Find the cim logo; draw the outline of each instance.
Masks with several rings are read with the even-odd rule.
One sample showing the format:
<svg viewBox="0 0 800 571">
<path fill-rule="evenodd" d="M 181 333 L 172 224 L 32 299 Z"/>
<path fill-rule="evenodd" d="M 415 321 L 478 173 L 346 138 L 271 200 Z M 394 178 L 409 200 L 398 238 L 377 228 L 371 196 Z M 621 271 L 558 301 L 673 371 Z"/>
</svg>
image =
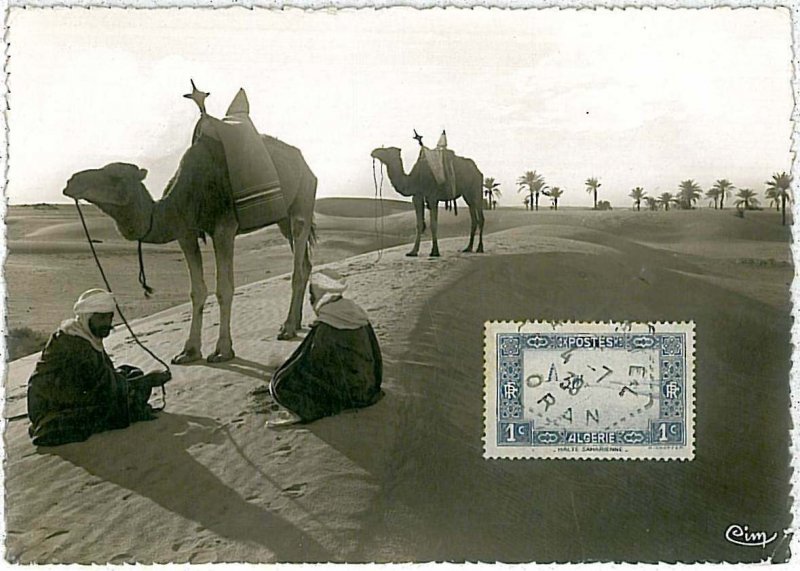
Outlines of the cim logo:
<svg viewBox="0 0 800 571">
<path fill-rule="evenodd" d="M 752 546 L 764 548 L 778 537 L 778 532 L 774 533 L 768 537 L 767 532 L 759 531 L 750 531 L 747 525 L 732 524 L 726 529 L 725 536 L 726 540 L 734 544 L 742 546 Z"/>
</svg>

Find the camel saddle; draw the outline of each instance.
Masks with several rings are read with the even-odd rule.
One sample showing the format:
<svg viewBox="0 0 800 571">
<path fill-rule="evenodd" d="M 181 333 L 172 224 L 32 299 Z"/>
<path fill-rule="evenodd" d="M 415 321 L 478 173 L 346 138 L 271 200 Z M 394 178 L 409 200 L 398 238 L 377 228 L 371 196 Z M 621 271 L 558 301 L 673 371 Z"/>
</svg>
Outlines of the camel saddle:
<svg viewBox="0 0 800 571">
<path fill-rule="evenodd" d="M 259 134 L 249 117 L 249 104 L 244 90 L 240 89 L 222 120 L 203 113 L 194 133 L 208 135 L 222 142 L 226 158 L 234 205 L 240 232 L 245 232 L 264 227 L 286 217 L 287 208 L 276 167 Z"/>
<path fill-rule="evenodd" d="M 456 179 L 454 167 L 454 161 L 455 153 L 448 149 L 439 147 L 432 149 L 422 146 L 419 158 L 423 158 L 428 164 L 439 187 L 441 193 L 438 199 L 447 201 L 455 199 L 457 194 L 456 189 Z"/>
</svg>

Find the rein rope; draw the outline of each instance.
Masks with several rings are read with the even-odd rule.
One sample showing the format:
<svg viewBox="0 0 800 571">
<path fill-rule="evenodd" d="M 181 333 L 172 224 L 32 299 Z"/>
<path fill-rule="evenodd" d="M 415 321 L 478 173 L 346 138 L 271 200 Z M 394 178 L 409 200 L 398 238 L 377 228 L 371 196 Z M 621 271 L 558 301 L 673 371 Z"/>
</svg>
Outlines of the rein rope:
<svg viewBox="0 0 800 571">
<path fill-rule="evenodd" d="M 384 178 L 383 163 L 381 163 L 381 171 L 380 184 L 378 183 L 376 173 L 376 159 L 373 157 L 373 179 L 375 190 L 375 199 L 379 200 L 376 202 L 374 211 L 375 225 L 375 232 L 379 239 L 379 251 L 378 256 L 374 263 L 377 264 L 382 258 L 384 246 L 384 225 L 385 221 L 383 205 L 382 187 Z M 378 229 L 378 208 L 380 205 L 380 233 Z"/>
<path fill-rule="evenodd" d="M 97 266 L 108 291 L 113 292 L 101 264 L 88 230 L 78 199 L 74 199 L 84 231 L 92 253 Z M 165 367 L 166 371 L 170 371 L 170 367 L 161 359 L 145 346 L 138 338 L 133 331 L 115 298 L 114 301 L 118 314 L 135 342 L 148 354 L 159 363 Z M 158 411 L 164 410 L 166 406 L 166 393 L 164 385 L 160 385 L 162 402 L 160 407 L 153 407 L 153 410 Z M 144 279 L 144 271 L 142 261 L 141 239 L 139 245 L 140 275 L 140 284 Z M 147 295 L 148 288 L 152 294 L 152 289 L 147 287 L 145 282 L 143 286 Z M 152 214 L 150 224 L 152 228 Z"/>
<path fill-rule="evenodd" d="M 138 280 L 144 291 L 145 297 L 149 298 L 154 291 L 152 287 L 148 286 L 145 273 L 143 258 L 143 239 L 149 234 L 152 229 L 154 217 L 154 212 L 151 211 L 149 226 L 146 232 L 138 241 L 138 257 L 139 269 Z"/>
</svg>

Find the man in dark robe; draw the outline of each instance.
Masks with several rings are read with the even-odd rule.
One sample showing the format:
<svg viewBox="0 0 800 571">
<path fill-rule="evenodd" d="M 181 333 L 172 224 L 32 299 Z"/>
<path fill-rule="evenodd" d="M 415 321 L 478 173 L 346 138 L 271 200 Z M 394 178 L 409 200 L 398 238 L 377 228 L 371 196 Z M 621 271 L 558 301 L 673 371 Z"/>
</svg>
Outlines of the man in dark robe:
<svg viewBox="0 0 800 571">
<path fill-rule="evenodd" d="M 112 429 L 125 428 L 133 422 L 154 418 L 152 408 L 147 404 L 152 388 L 164 384 L 172 377 L 168 371 L 144 375 L 140 369 L 126 365 L 116 368 L 105 351 L 102 340 L 111 333 L 115 304 L 111 293 L 94 288 L 82 294 L 74 306 L 75 318 L 64 321 L 50 338 L 28 383 L 27 401 L 30 424 L 29 434 L 36 446 L 52 446 L 85 440 L 92 434 Z"/>
<path fill-rule="evenodd" d="M 349 409 L 370 406 L 381 398 L 382 360 L 378 340 L 364 310 L 351 300 L 342 297 L 346 285 L 342 276 L 331 270 L 324 270 L 313 275 L 310 281 L 310 300 L 317 316 L 310 332 L 297 349 L 272 377 L 270 388 L 273 398 L 289 412 L 282 418 L 268 422 L 270 426 L 295 422 L 308 422 Z"/>
</svg>

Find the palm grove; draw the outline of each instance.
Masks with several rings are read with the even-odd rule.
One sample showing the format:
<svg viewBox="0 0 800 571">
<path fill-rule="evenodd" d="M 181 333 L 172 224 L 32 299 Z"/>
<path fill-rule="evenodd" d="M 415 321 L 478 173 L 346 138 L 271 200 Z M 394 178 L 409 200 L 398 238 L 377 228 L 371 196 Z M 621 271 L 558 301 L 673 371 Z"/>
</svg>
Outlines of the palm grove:
<svg viewBox="0 0 800 571">
<path fill-rule="evenodd" d="M 741 217 L 748 210 L 760 209 L 761 202 L 753 189 L 735 187 L 732 182 L 726 179 L 719 179 L 705 192 L 692 178 L 680 182 L 675 192 L 664 192 L 657 196 L 649 196 L 643 187 L 637 186 L 630 191 L 629 196 L 632 200 L 634 209 L 640 211 L 643 207 L 647 210 L 693 209 L 702 198 L 708 199 L 708 206 L 717 209 L 722 209 L 733 200 L 733 205 Z M 549 209 L 558 210 L 559 200 L 565 192 L 561 187 L 548 185 L 543 175 L 534 170 L 526 172 L 517 179 L 518 193 L 524 194 L 523 202 L 527 210 L 538 211 L 543 196 L 550 200 Z M 792 177 L 785 172 L 773 174 L 772 178 L 765 182 L 764 196 L 770 207 L 781 213 L 781 221 L 784 226 L 786 222 L 786 204 L 792 200 L 790 192 Z M 487 209 L 495 209 L 502 194 L 499 183 L 495 178 L 485 177 L 483 184 L 484 204 Z M 596 210 L 611 210 L 609 201 L 597 200 L 602 184 L 598 178 L 593 176 L 585 180 L 585 191 L 592 197 L 592 208 Z"/>
</svg>

